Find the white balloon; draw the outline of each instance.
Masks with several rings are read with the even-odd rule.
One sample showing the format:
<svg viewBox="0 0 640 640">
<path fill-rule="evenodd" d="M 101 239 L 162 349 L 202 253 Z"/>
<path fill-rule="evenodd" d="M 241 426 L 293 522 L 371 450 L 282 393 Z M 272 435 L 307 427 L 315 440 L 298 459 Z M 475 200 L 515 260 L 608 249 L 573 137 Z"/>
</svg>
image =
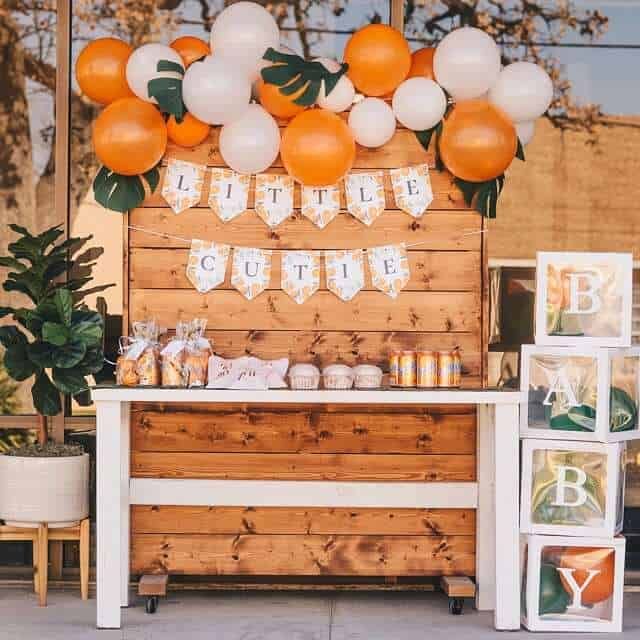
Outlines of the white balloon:
<svg viewBox="0 0 640 640">
<path fill-rule="evenodd" d="M 390 140 L 395 131 L 396 125 L 395 117 L 391 108 L 383 99 L 372 97 L 367 97 L 352 107 L 347 121 L 357 143 L 363 146 L 373 148 L 381 146 Z"/>
<path fill-rule="evenodd" d="M 395 91 L 392 100 L 392 106 L 395 116 L 400 123 L 409 129 L 418 131 L 432 128 L 443 118 L 447 105 L 446 97 L 440 86 L 432 80 L 424 77 L 413 77 L 402 82 Z"/>
<path fill-rule="evenodd" d="M 183 76 L 176 72 L 167 71 L 157 72 L 157 65 L 160 60 L 167 60 L 178 64 L 184 68 L 184 64 L 179 54 L 168 46 L 160 44 L 150 43 L 137 48 L 129 57 L 126 67 L 126 79 L 129 86 L 137 97 L 148 102 L 157 103 L 157 99 L 149 97 L 148 90 L 148 84 L 150 80 L 157 78 L 172 78 L 179 79 Z"/>
<path fill-rule="evenodd" d="M 260 5 L 253 2 L 240 1 L 230 5 L 219 14 L 212 27 L 210 40 L 212 52 L 216 55 L 221 55 L 233 61 L 236 69 L 240 68 L 248 74 L 251 81 L 256 81 L 263 55 L 269 47 L 278 48 L 280 37 L 279 29 L 276 22 L 270 13 Z"/>
<path fill-rule="evenodd" d="M 500 51 L 493 39 L 487 34 L 479 29 L 471 27 L 462 27 L 451 32 L 439 43 L 434 54 L 433 67 L 436 80 L 456 101 L 460 101 L 479 97 L 487 91 L 496 81 L 500 70 Z"/>
<path fill-rule="evenodd" d="M 263 172 L 274 162 L 278 154 L 280 146 L 280 130 L 275 120 L 261 105 L 251 104 L 244 112 L 242 117 L 222 127 L 219 139 L 219 147 L 221 156 L 232 170 L 245 174 L 251 174 Z"/>
<path fill-rule="evenodd" d="M 242 116 L 249 104 L 251 93 L 251 84 L 246 76 L 234 72 L 233 64 L 225 58 L 215 56 L 206 58 L 202 61 L 191 64 L 184 76 L 182 90 L 184 103 L 187 109 L 193 116 L 202 121 L 213 125 L 226 124 Z"/>
<path fill-rule="evenodd" d="M 529 121 L 541 116 L 548 109 L 553 97 L 553 84 L 551 78 L 545 70 L 536 64 L 522 61 L 507 65 L 500 73 L 496 82 L 489 91 L 489 101 L 501 109 L 515 122 Z"/>
<path fill-rule="evenodd" d="M 316 103 L 320 107 L 336 113 L 342 112 L 349 108 L 352 104 L 355 96 L 355 89 L 353 84 L 346 74 L 343 74 L 327 97 L 325 91 L 325 82 L 322 81 L 319 94 Z M 329 58 L 316 58 L 314 62 L 320 62 L 329 72 L 334 73 L 340 70 L 340 64 L 336 61 Z"/>
<path fill-rule="evenodd" d="M 523 145 L 527 145 L 532 139 L 535 132 L 535 120 L 530 120 L 532 121 L 527 121 L 515 123 L 515 127 L 518 138 Z"/>
</svg>

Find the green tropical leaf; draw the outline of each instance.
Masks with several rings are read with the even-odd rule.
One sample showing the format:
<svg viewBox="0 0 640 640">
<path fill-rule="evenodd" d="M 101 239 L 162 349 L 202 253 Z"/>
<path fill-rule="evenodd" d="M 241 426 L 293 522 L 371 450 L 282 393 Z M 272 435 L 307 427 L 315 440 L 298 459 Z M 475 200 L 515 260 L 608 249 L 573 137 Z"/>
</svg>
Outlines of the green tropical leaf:
<svg viewBox="0 0 640 640">
<path fill-rule="evenodd" d="M 99 345 L 102 343 L 103 333 L 103 324 L 101 316 L 96 313 L 96 318 L 92 321 L 89 320 L 83 321 L 73 325 L 72 330 L 72 334 L 74 338 L 83 342 L 88 347 L 94 347 Z"/>
<path fill-rule="evenodd" d="M 0 306 L 0 318 L 3 318 L 10 315 L 14 314 L 15 310 L 13 307 L 4 306 Z"/>
<path fill-rule="evenodd" d="M 28 356 L 27 345 L 18 343 L 6 349 L 3 360 L 4 366 L 9 376 L 16 381 L 24 381 L 36 373 L 38 369 Z"/>
<path fill-rule="evenodd" d="M 65 345 L 56 349 L 53 360 L 53 367 L 58 368 L 69 369 L 76 366 L 81 363 L 86 354 L 87 348 L 84 342 L 76 339 L 72 335 L 72 339 Z"/>
<path fill-rule="evenodd" d="M 148 84 L 148 94 L 150 98 L 155 98 L 162 112 L 173 115 L 178 123 L 182 122 L 186 111 L 183 101 L 182 94 L 182 79 L 167 77 L 151 79 Z"/>
<path fill-rule="evenodd" d="M 496 218 L 497 214 L 497 205 L 500 194 L 503 188 L 505 179 L 504 175 L 500 175 L 495 179 L 483 182 L 475 182 L 467 181 L 457 177 L 454 178 L 455 184 L 459 187 L 468 206 L 474 205 L 476 210 L 481 213 L 484 217 L 491 218 Z"/>
<path fill-rule="evenodd" d="M 185 70 L 183 66 L 175 62 L 167 60 L 159 60 L 157 66 L 157 72 L 174 72 L 179 74 L 183 77 Z"/>
<path fill-rule="evenodd" d="M 53 367 L 55 363 L 55 358 L 58 347 L 50 343 L 38 341 L 28 345 L 26 349 L 26 354 L 29 360 L 40 369 L 44 369 Z"/>
<path fill-rule="evenodd" d="M 36 380 L 32 388 L 32 396 L 34 405 L 37 411 L 42 415 L 51 416 L 59 414 L 62 409 L 60 394 L 47 375 L 43 370 L 37 375 Z"/>
<path fill-rule="evenodd" d="M 159 165 L 141 175 L 147 183 L 151 192 L 154 193 L 159 183 L 160 178 Z"/>
<path fill-rule="evenodd" d="M 620 432 L 633 430 L 637 428 L 638 422 L 638 408 L 633 400 L 626 391 L 617 387 L 611 387 L 610 398 L 610 432 Z"/>
<path fill-rule="evenodd" d="M 585 432 L 590 430 L 577 422 L 570 419 L 566 413 L 553 416 L 549 420 L 549 425 L 552 430 Z"/>
<path fill-rule="evenodd" d="M 75 395 L 84 391 L 88 388 L 85 378 L 76 370 L 54 368 L 52 371 L 52 377 L 53 383 L 59 391 L 66 394 Z"/>
<path fill-rule="evenodd" d="M 94 347 L 89 349 L 88 349 L 82 361 L 78 366 L 79 371 L 85 376 L 98 373 L 103 369 L 105 361 L 103 351 L 101 347 Z"/>
<path fill-rule="evenodd" d="M 46 342 L 58 347 L 65 345 L 68 341 L 70 337 L 70 333 L 69 328 L 64 325 L 57 323 L 45 322 L 42 327 L 42 339 Z"/>
<path fill-rule="evenodd" d="M 16 326 L 0 326 L 0 344 L 7 349 L 15 345 L 21 345 L 25 346 L 28 342 L 26 337 Z"/>
<path fill-rule="evenodd" d="M 568 418 L 573 422 L 581 427 L 586 431 L 594 432 L 596 427 L 596 411 L 593 407 L 583 404 L 576 407 L 570 407 L 567 414 Z"/>
<path fill-rule="evenodd" d="M 539 613 L 540 616 L 553 613 L 557 614 L 564 613 L 570 604 L 571 599 L 565 590 L 560 579 L 557 569 L 553 564 L 547 563 L 542 563 L 540 569 Z"/>
<path fill-rule="evenodd" d="M 25 271 L 27 267 L 17 260 L 11 257 L 0 257 L 0 267 L 3 267 L 13 269 L 18 272 L 21 272 Z"/>
<path fill-rule="evenodd" d="M 63 288 L 56 290 L 53 300 L 61 322 L 66 326 L 70 326 L 73 307 L 73 299 L 71 294 L 66 288 Z"/>
<path fill-rule="evenodd" d="M 101 167 L 93 183 L 95 197 L 97 202 L 106 208 L 123 213 L 128 211 L 136 207 L 141 204 L 145 197 L 145 191 L 140 176 L 126 176 L 115 173 L 105 167 Z"/>
<path fill-rule="evenodd" d="M 517 147 L 515 157 L 520 160 L 524 162 L 525 160 L 524 148 L 519 138 L 517 138 Z"/>
<path fill-rule="evenodd" d="M 433 128 L 414 132 L 416 137 L 421 145 L 425 151 L 428 151 L 432 139 L 435 132 L 435 126 Z"/>
<path fill-rule="evenodd" d="M 305 89 L 297 98 L 293 100 L 293 103 L 302 106 L 309 106 L 315 104 L 319 94 L 320 90 L 320 82 L 316 81 L 309 81 Z"/>
</svg>

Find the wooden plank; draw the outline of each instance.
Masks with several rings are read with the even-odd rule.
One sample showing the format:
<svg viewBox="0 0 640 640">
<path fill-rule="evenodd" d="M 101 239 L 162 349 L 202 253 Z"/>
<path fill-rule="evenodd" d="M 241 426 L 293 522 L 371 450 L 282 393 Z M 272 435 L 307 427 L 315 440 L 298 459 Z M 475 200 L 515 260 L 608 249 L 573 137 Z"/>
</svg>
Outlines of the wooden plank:
<svg viewBox="0 0 640 640">
<path fill-rule="evenodd" d="M 352 453 L 473 454 L 475 450 L 475 416 L 471 414 L 463 415 L 420 415 L 385 413 L 323 413 L 309 408 L 292 413 L 257 410 L 233 410 L 228 413 L 197 413 L 180 411 L 169 413 L 146 411 L 135 414 L 132 419 L 132 448 L 138 451 L 251 452 L 280 453 L 287 452 L 332 453 Z"/>
<path fill-rule="evenodd" d="M 149 452 L 133 451 L 131 457 L 131 475 L 135 477 L 158 478 L 182 478 L 288 480 L 385 481 L 464 482 L 475 480 L 475 455 L 453 455 L 367 454 L 254 453 Z"/>
<path fill-rule="evenodd" d="M 447 596 L 454 598 L 471 598 L 475 597 L 476 590 L 475 585 L 467 576 L 443 576 L 440 581 L 441 587 Z"/>
<path fill-rule="evenodd" d="M 475 559 L 473 536 L 362 536 L 316 535 L 291 536 L 287 535 L 176 535 L 137 534 L 132 541 L 131 569 L 133 573 L 152 572 L 199 575 L 370 575 L 473 575 Z"/>
<path fill-rule="evenodd" d="M 411 277 L 404 290 L 409 291 L 461 291 L 480 290 L 481 282 L 481 256 L 479 252 L 446 252 L 418 250 L 409 252 L 409 262 Z M 140 248 L 132 251 L 130 258 L 130 286 L 134 289 L 194 289 L 186 275 L 186 270 L 189 252 L 187 249 L 152 249 Z M 280 289 L 281 275 L 281 250 L 273 253 L 271 279 L 269 289 Z M 222 290 L 231 289 L 231 269 L 227 267 L 225 281 L 216 288 Z M 321 276 L 321 289 L 326 289 L 326 273 L 323 265 Z M 373 290 L 369 274 L 365 278 L 365 290 Z"/>
<path fill-rule="evenodd" d="M 473 212 L 431 211 L 418 221 L 401 211 L 385 211 L 369 228 L 349 214 L 341 214 L 323 229 L 319 229 L 310 221 L 298 214 L 286 220 L 274 229 L 269 228 L 254 212 L 246 212 L 229 223 L 224 223 L 208 209 L 190 209 L 177 216 L 167 207 L 133 209 L 130 215 L 130 224 L 161 233 L 166 233 L 190 240 L 167 239 L 135 230 L 130 230 L 130 247 L 183 247 L 188 247 L 191 238 L 196 237 L 237 246 L 250 246 L 275 249 L 330 249 L 363 248 L 395 242 L 420 243 L 421 250 L 480 250 L 482 216 Z"/>
<path fill-rule="evenodd" d="M 473 535 L 475 531 L 475 511 L 471 509 L 407 509 L 283 508 L 160 506 L 137 505 L 132 507 L 132 530 L 134 534 L 147 533 L 170 534 L 266 534 L 401 535 Z"/>
<path fill-rule="evenodd" d="M 138 595 L 143 596 L 165 596 L 167 592 L 168 580 L 169 575 L 163 574 L 145 574 L 140 578 L 138 586 Z"/>
<path fill-rule="evenodd" d="M 382 147 L 374 149 L 365 148 L 358 145 L 354 165 L 354 169 L 373 169 L 394 168 L 427 163 L 431 168 L 435 167 L 435 158 L 433 152 L 426 152 L 418 141 L 414 132 L 406 129 L 398 128 L 391 139 Z M 168 157 L 211 166 L 227 166 L 220 154 L 218 144 L 220 128 L 215 126 L 206 142 L 193 148 L 183 148 L 169 142 L 163 163 L 166 164 Z M 279 155 L 269 170 L 283 166 Z"/>
<path fill-rule="evenodd" d="M 283 291 L 268 291 L 249 302 L 236 291 L 214 290 L 204 295 L 194 290 L 148 290 L 132 289 L 130 295 L 130 311 L 132 318 L 155 318 L 163 327 L 175 327 L 178 320 L 196 317 L 206 318 L 209 326 L 221 330 L 351 330 L 355 327 L 362 331 L 435 331 L 460 332 L 479 331 L 480 317 L 480 292 L 402 292 L 390 305 L 388 296 L 380 292 L 372 291 L 360 292 L 348 305 L 329 291 L 316 292 L 305 304 L 299 305 Z"/>
<path fill-rule="evenodd" d="M 471 210 L 466 204 L 460 190 L 455 186 L 454 179 L 449 173 L 444 172 L 430 171 L 430 182 L 433 194 L 433 201 L 429 204 L 427 214 L 432 210 L 442 209 L 461 210 Z M 385 199 L 387 208 L 394 211 L 399 209 L 395 201 L 389 173 L 385 171 L 383 179 L 385 190 Z M 161 189 L 157 189 L 153 194 L 148 195 L 141 207 L 166 207 L 167 203 L 161 194 Z M 205 181 L 200 200 L 196 207 L 208 207 L 210 176 L 206 173 Z M 255 206 L 255 179 L 252 178 L 250 183 L 247 207 L 250 211 Z M 299 209 L 301 205 L 301 188 L 297 185 L 294 190 L 294 200 L 293 205 L 295 209 Z M 346 200 L 343 186 L 341 186 L 340 193 L 342 210 L 346 208 Z M 285 174 L 284 168 L 276 168 L 268 172 L 272 174 Z M 164 180 L 166 167 L 160 167 L 160 185 Z"/>
</svg>

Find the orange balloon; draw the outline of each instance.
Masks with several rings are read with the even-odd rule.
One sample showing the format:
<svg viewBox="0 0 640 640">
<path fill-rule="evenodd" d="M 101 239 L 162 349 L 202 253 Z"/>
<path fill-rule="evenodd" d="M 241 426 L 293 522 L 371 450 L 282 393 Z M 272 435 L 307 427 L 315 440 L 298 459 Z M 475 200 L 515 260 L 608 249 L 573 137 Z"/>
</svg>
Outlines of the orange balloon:
<svg viewBox="0 0 640 640">
<path fill-rule="evenodd" d="M 134 95 L 126 82 L 126 65 L 133 48 L 123 41 L 115 38 L 106 37 L 94 40 L 84 47 L 77 60 L 75 70 L 77 82 L 82 92 L 93 101 L 106 105 L 118 99 Z"/>
<path fill-rule="evenodd" d="M 431 47 L 425 47 L 412 52 L 411 65 L 408 77 L 424 77 L 435 80 L 433 69 L 433 60 L 435 52 L 435 48 Z"/>
<path fill-rule="evenodd" d="M 95 121 L 93 132 L 93 143 L 96 154 L 101 162 L 108 168 L 116 173 L 124 175 L 136 175 L 144 173 L 157 165 L 166 150 L 167 140 L 167 128 L 161 114 L 153 104 L 136 98 L 124 98 L 114 102 L 105 108 Z"/>
<path fill-rule="evenodd" d="M 282 136 L 280 152 L 283 163 L 288 173 L 295 179 L 304 185 L 315 186 L 327 186 L 335 184 L 352 168 L 355 159 L 356 147 L 354 138 L 346 122 L 336 114 L 322 109 L 309 109 L 296 116 L 287 126 Z"/>
<path fill-rule="evenodd" d="M 188 112 L 184 117 L 181 123 L 178 123 L 173 115 L 169 117 L 166 124 L 168 137 L 171 141 L 180 146 L 185 147 L 194 147 L 206 140 L 210 131 L 210 125 L 199 120 Z"/>
<path fill-rule="evenodd" d="M 349 66 L 347 74 L 359 92 L 369 96 L 383 96 L 392 91 L 407 77 L 411 64 L 411 53 L 407 41 L 399 31 L 387 25 L 377 24 L 371 24 L 357 31 L 351 36 L 347 43 L 344 54 L 344 60 Z"/>
<path fill-rule="evenodd" d="M 515 129 L 509 118 L 496 107 L 483 100 L 470 100 L 457 103 L 445 121 L 439 145 L 440 156 L 448 170 L 456 177 L 473 182 L 481 182 L 490 180 L 502 174 L 511 164 L 517 149 L 517 137 Z"/>
<path fill-rule="evenodd" d="M 264 82 L 261 78 L 257 82 L 257 92 L 260 103 L 269 113 L 275 117 L 285 119 L 290 119 L 304 111 L 306 107 L 298 105 L 293 102 L 297 97 L 303 93 L 305 86 L 290 96 L 283 95 L 277 86 L 273 84 Z"/>
<path fill-rule="evenodd" d="M 211 55 L 211 50 L 209 45 L 202 39 L 192 36 L 183 36 L 174 40 L 169 46 L 177 52 L 181 57 L 186 68 L 194 62 L 205 56 Z"/>
<path fill-rule="evenodd" d="M 578 585 L 582 586 L 587 579 L 589 570 L 600 571 L 591 580 L 582 593 L 581 600 L 584 605 L 592 605 L 607 600 L 612 594 L 614 589 L 615 557 L 614 549 L 609 548 L 573 547 L 565 549 L 560 559 L 560 567 L 574 569 L 573 577 Z M 559 571 L 559 573 L 562 583 L 567 593 L 572 594 L 571 587 Z"/>
</svg>

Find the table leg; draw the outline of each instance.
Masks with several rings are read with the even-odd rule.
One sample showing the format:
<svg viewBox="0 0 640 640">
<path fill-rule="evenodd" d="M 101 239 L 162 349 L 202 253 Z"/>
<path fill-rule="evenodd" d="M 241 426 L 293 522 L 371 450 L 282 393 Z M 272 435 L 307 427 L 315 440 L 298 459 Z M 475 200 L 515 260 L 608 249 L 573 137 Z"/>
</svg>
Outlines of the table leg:
<svg viewBox="0 0 640 640">
<path fill-rule="evenodd" d="M 495 577 L 496 583 L 495 628 L 499 630 L 516 630 L 520 628 L 520 594 L 519 539 L 519 502 L 518 498 L 520 477 L 519 468 L 519 405 L 495 405 L 495 427 L 494 448 L 495 470 L 495 552 L 496 564 Z"/>
<path fill-rule="evenodd" d="M 129 442 L 128 405 L 121 402 L 97 402 L 97 555 L 96 561 L 97 621 L 97 628 L 120 628 L 121 622 L 120 607 L 123 603 L 123 573 L 129 569 L 123 566 L 124 561 L 128 563 L 128 476 L 126 486 L 123 480 L 124 472 L 128 473 Z M 126 458 L 126 465 L 122 462 Z"/>
</svg>

